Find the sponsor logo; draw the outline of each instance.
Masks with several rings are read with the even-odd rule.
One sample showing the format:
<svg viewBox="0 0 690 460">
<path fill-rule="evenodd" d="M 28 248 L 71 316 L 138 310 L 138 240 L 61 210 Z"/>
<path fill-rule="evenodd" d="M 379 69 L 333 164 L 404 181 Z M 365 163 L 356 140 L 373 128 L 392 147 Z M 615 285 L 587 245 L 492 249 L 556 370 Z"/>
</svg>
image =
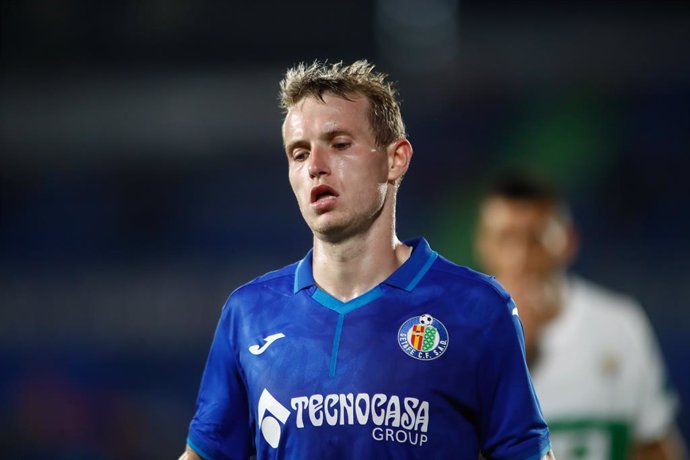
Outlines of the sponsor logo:
<svg viewBox="0 0 690 460">
<path fill-rule="evenodd" d="M 417 398 L 394 395 L 359 393 L 348 393 L 344 394 L 316 394 L 291 398 L 289 406 L 294 411 L 294 427 L 298 429 L 313 428 L 328 426 L 347 426 L 357 425 L 369 427 L 372 440 L 380 442 L 393 442 L 421 446 L 428 442 L 428 431 L 430 419 L 430 407 L 428 402 Z M 282 430 L 292 413 L 275 398 L 268 390 L 264 389 L 259 400 L 257 420 L 264 439 L 273 448 L 277 448 L 281 439 Z"/>
<path fill-rule="evenodd" d="M 269 445 L 274 448 L 278 447 L 281 436 L 281 423 L 285 424 L 290 414 L 289 410 L 276 400 L 274 396 L 265 388 L 260 397 L 258 404 L 258 424 L 264 438 Z"/>
<path fill-rule="evenodd" d="M 449 337 L 447 330 L 443 324 L 437 319 L 428 314 L 423 314 L 420 316 L 411 318 L 404 322 L 400 328 L 398 334 L 398 341 L 401 348 L 406 354 L 416 359 L 426 361 L 432 360 L 439 357 L 444 353 L 448 346 Z"/>
<path fill-rule="evenodd" d="M 263 353 L 272 343 L 281 338 L 283 338 L 286 336 L 282 333 L 277 333 L 267 337 L 263 339 L 266 343 L 264 343 L 260 348 L 259 345 L 253 345 L 248 348 L 249 352 L 255 355 L 259 355 Z"/>
</svg>

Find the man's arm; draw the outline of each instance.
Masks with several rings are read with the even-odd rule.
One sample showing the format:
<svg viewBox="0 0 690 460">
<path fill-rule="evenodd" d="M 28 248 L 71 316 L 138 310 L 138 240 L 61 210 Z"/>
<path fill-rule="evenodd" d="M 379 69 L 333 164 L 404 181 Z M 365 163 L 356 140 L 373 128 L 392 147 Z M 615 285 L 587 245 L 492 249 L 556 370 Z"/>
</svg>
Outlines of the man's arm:
<svg viewBox="0 0 690 460">
<path fill-rule="evenodd" d="M 477 370 L 479 419 L 478 428 L 480 448 L 486 458 L 510 458 L 533 455 L 538 455 L 547 460 L 553 460 L 544 452 L 550 450 L 548 428 L 543 419 L 535 393 L 531 383 L 524 356 L 524 344 L 521 325 L 515 311 L 514 302 L 497 282 L 494 287 L 501 296 L 500 304 L 495 304 L 496 297 L 486 296 L 488 317 L 483 328 L 483 333 L 477 345 L 478 363 Z"/>
<path fill-rule="evenodd" d="M 189 445 L 187 445 L 185 451 L 180 457 L 178 460 L 203 460 L 200 456 L 193 451 Z"/>
<path fill-rule="evenodd" d="M 191 420 L 186 443 L 189 460 L 220 458 L 249 458 L 253 452 L 248 396 L 238 358 L 237 348 L 233 342 L 237 332 L 232 326 L 232 307 L 234 296 L 231 296 L 223 309 L 214 337 L 201 381 L 194 416 Z"/>
</svg>

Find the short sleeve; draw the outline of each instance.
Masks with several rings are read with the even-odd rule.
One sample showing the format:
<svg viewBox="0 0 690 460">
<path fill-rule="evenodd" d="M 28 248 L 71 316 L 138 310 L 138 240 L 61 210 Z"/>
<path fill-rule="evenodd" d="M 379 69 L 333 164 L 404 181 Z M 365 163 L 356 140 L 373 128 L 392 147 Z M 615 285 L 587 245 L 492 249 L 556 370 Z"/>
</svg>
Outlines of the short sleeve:
<svg viewBox="0 0 690 460">
<path fill-rule="evenodd" d="M 534 390 L 532 386 L 525 360 L 523 331 L 515 305 L 511 298 L 506 304 L 498 305 L 497 313 L 485 330 L 483 337 L 478 386 L 480 406 L 480 442 L 483 455 L 489 459 L 508 460 L 537 460 L 546 454 L 550 448 L 548 429 L 545 422 Z"/>
<path fill-rule="evenodd" d="M 230 301 L 229 300 L 222 312 L 214 337 L 201 382 L 196 404 L 196 412 L 191 422 L 187 443 L 205 460 L 215 460 L 248 459 L 253 450 L 250 432 L 249 412 L 246 392 L 233 341 Z"/>
<path fill-rule="evenodd" d="M 638 404 L 634 419 L 634 428 L 633 437 L 639 442 L 648 442 L 656 440 L 667 434 L 673 422 L 677 406 L 677 400 L 668 380 L 662 356 L 651 326 L 641 307 L 636 306 L 632 332 L 637 339 L 630 342 L 640 347 L 634 353 L 634 357 L 637 361 L 637 373 L 639 381 L 637 400 Z"/>
</svg>

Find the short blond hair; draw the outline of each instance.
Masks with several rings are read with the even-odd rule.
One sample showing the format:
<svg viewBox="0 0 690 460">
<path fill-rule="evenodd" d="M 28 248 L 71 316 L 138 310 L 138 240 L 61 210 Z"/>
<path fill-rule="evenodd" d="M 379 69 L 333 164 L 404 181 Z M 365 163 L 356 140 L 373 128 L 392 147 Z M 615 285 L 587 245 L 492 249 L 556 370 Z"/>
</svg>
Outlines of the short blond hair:
<svg viewBox="0 0 690 460">
<path fill-rule="evenodd" d="M 344 66 L 342 62 L 332 64 L 316 61 L 309 65 L 302 63 L 288 69 L 280 84 L 279 104 L 285 115 L 295 105 L 306 97 L 315 97 L 323 101 L 323 93 L 330 93 L 348 100 L 354 94 L 362 94 L 369 100 L 369 121 L 377 146 L 382 147 L 386 146 L 395 140 L 407 137 L 401 114 L 397 91 L 384 73 L 374 71 L 374 65 L 365 60 L 359 60 Z"/>
</svg>

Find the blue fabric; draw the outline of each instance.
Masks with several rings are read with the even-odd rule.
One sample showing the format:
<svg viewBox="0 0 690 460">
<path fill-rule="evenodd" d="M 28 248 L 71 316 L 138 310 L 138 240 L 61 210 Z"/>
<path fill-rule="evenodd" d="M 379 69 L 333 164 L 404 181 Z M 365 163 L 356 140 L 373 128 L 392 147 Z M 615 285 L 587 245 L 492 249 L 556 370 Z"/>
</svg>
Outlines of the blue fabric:
<svg viewBox="0 0 690 460">
<path fill-rule="evenodd" d="M 200 447 L 200 444 L 194 441 L 190 438 L 188 436 L 187 441 L 187 445 L 188 445 L 204 460 L 215 460 L 212 456 L 206 453 L 204 449 Z"/>
<path fill-rule="evenodd" d="M 245 459 L 254 454 L 259 459 L 352 459 L 371 458 L 394 459 L 433 458 L 476 459 L 480 449 L 487 458 L 524 460 L 542 456 L 549 444 L 548 433 L 524 361 L 524 341 L 518 316 L 512 315 L 513 301 L 495 280 L 464 267 L 456 266 L 434 252 L 423 238 L 406 242 L 414 248 L 411 257 L 385 281 L 351 302 L 340 302 L 313 283 L 311 252 L 301 261 L 263 276 L 234 291 L 223 309 L 201 384 L 196 413 L 191 423 L 189 439 L 214 460 Z"/>
</svg>

